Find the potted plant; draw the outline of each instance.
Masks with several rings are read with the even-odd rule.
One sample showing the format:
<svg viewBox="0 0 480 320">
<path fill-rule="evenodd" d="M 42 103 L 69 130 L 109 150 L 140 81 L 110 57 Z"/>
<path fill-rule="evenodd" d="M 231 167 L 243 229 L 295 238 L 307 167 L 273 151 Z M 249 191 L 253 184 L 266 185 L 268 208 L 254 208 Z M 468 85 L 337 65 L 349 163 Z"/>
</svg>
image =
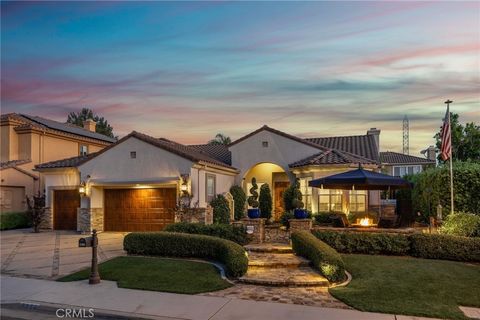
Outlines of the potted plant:
<svg viewBox="0 0 480 320">
<path fill-rule="evenodd" d="M 295 208 L 294 211 L 294 217 L 297 219 L 306 219 L 308 216 L 307 212 L 304 208 L 303 210 L 304 204 L 302 200 L 302 194 L 300 190 L 300 184 L 299 179 L 296 179 L 296 183 L 295 183 L 293 204 Z"/>
<path fill-rule="evenodd" d="M 256 178 L 254 176 L 251 181 L 252 182 L 252 186 L 249 191 L 251 195 L 251 196 L 248 197 L 248 203 L 252 208 L 248 208 L 248 217 L 252 219 L 255 219 L 260 217 L 259 203 L 257 199 L 259 195 L 257 191 L 258 190 L 258 186 L 256 182 Z"/>
</svg>

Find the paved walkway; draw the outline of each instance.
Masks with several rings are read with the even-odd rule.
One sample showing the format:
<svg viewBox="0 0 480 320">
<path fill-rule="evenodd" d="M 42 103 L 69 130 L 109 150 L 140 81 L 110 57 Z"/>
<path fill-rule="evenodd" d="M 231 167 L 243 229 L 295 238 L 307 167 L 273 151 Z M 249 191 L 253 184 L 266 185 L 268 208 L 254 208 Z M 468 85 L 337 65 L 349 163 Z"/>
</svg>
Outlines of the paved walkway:
<svg viewBox="0 0 480 320">
<path fill-rule="evenodd" d="M 1 253 L 1 273 L 6 274 L 45 279 L 54 279 L 88 267 L 91 262 L 91 248 L 78 248 L 78 239 L 85 236 L 73 231 L 45 231 L 38 233 L 32 233 L 30 229 L 0 231 Z M 98 253 L 100 262 L 125 254 L 123 250 L 123 233 L 112 233 L 108 232 L 99 234 L 99 249 Z"/>
<path fill-rule="evenodd" d="M 31 279 L 1 276 L 1 303 L 16 302 L 30 302 L 40 304 L 52 304 L 90 308 L 103 311 L 117 312 L 134 315 L 138 317 L 150 317 L 156 319 L 160 317 L 169 317 L 173 319 L 212 320 L 220 320 L 233 319 L 237 320 L 248 319 L 276 320 L 291 319 L 314 320 L 347 320 L 351 319 L 360 320 L 411 320 L 420 318 L 373 313 L 342 309 L 324 308 L 286 304 L 194 295 L 186 295 L 155 292 L 118 288 L 114 282 L 102 281 L 100 285 L 91 286 L 84 281 L 65 283 L 35 279 Z"/>
</svg>

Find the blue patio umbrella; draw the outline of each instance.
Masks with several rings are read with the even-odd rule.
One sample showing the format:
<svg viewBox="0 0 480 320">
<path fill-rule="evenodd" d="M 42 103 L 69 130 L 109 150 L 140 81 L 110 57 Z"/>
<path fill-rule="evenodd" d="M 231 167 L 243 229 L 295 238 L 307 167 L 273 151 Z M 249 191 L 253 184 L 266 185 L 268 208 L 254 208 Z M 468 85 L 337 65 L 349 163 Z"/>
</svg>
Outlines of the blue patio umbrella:
<svg viewBox="0 0 480 320">
<path fill-rule="evenodd" d="M 309 186 L 313 187 L 330 189 L 363 190 L 385 190 L 405 188 L 411 188 L 411 183 L 404 179 L 384 174 L 366 170 L 360 167 L 360 168 L 342 173 L 329 176 L 313 180 L 309 182 Z"/>
</svg>

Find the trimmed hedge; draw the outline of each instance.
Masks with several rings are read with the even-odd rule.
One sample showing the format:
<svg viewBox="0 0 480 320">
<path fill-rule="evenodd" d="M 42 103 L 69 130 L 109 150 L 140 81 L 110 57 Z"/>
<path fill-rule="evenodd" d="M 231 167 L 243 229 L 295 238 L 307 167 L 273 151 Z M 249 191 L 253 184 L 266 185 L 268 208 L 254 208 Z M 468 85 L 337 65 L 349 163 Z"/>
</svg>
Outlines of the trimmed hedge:
<svg viewBox="0 0 480 320">
<path fill-rule="evenodd" d="M 244 245 L 248 243 L 248 238 L 244 226 L 229 225 L 223 224 L 218 224 L 206 225 L 198 223 L 193 223 L 182 222 L 178 223 L 167 225 L 164 231 L 171 232 L 194 234 L 199 234 L 213 236 L 229 240 L 237 243 L 241 245 Z"/>
<path fill-rule="evenodd" d="M 295 253 L 310 260 L 314 267 L 318 270 L 331 282 L 339 282 L 345 279 L 345 265 L 340 255 L 332 248 L 322 241 L 318 239 L 308 231 L 296 231 L 291 234 L 292 247 Z"/>
<path fill-rule="evenodd" d="M 4 213 L 0 213 L 0 230 L 8 230 L 13 229 L 26 228 L 31 227 L 31 224 L 30 219 L 27 213 L 25 212 L 8 212 Z"/>
<path fill-rule="evenodd" d="M 470 213 L 457 212 L 459 213 L 449 214 L 443 223 L 441 229 L 440 227 L 440 232 L 445 234 L 468 237 L 480 237 L 480 215 L 477 215 Z"/>
<path fill-rule="evenodd" d="M 471 238 L 447 235 L 415 234 L 410 236 L 410 254 L 415 257 L 431 259 L 437 259 L 461 261 L 480 262 L 480 238 Z"/>
<path fill-rule="evenodd" d="M 410 243 L 408 237 L 403 234 L 384 233 L 356 232 L 328 231 L 313 230 L 312 233 L 319 239 L 323 241 L 338 251 L 344 253 L 376 254 L 395 255 L 407 255 L 410 248 Z"/>
<path fill-rule="evenodd" d="M 420 258 L 478 262 L 480 261 L 480 238 L 471 238 L 448 235 L 434 234 L 395 234 L 391 233 L 387 234 L 380 233 L 312 230 L 312 234 L 319 239 L 323 241 L 339 252 L 344 253 L 371 254 L 400 255 L 408 255 Z"/>
<path fill-rule="evenodd" d="M 243 275 L 247 272 L 248 264 L 248 259 L 245 251 L 243 247 L 231 241 L 210 236 L 164 232 L 155 232 L 153 233 L 131 233 L 125 236 L 124 241 L 124 249 L 129 254 L 157 256 L 178 257 L 210 259 L 221 262 L 225 265 L 227 275 L 234 277 L 239 277 Z"/>
</svg>

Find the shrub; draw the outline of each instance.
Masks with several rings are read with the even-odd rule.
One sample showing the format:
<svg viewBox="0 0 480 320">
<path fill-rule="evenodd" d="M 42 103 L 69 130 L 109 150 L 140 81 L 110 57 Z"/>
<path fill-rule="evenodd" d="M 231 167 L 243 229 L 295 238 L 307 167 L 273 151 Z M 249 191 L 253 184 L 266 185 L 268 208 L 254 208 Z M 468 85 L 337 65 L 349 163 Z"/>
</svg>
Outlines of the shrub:
<svg viewBox="0 0 480 320">
<path fill-rule="evenodd" d="M 36 233 L 40 232 L 40 226 L 46 218 L 46 213 L 45 204 L 46 198 L 45 194 L 40 194 L 32 196 L 32 198 L 26 197 L 26 201 L 28 209 L 27 212 L 30 222 L 33 227 L 34 232 Z"/>
<path fill-rule="evenodd" d="M 239 220 L 245 217 L 245 210 L 246 196 L 244 190 L 239 186 L 234 186 L 230 187 L 230 192 L 232 195 L 234 199 L 234 216 L 235 220 Z"/>
<path fill-rule="evenodd" d="M 129 254 L 175 257 L 195 258 L 210 259 L 218 261 L 224 264 L 228 275 L 232 277 L 240 277 L 246 273 L 248 266 L 248 259 L 245 251 L 243 247 L 231 241 L 214 237 L 203 235 L 188 234 L 164 232 L 156 232 L 152 233 L 131 233 L 125 236 L 124 241 L 124 249 Z"/>
<path fill-rule="evenodd" d="M 0 216 L 0 230 L 6 230 L 13 229 L 26 228 L 31 226 L 30 219 L 27 213 L 25 212 L 7 212 L 5 213 L 1 213 Z"/>
<path fill-rule="evenodd" d="M 294 207 L 294 209 L 302 209 L 304 206 L 304 204 L 302 200 L 303 198 L 303 196 L 300 189 L 300 180 L 297 178 L 294 185 L 293 194 L 293 199 L 292 204 Z"/>
<path fill-rule="evenodd" d="M 245 230 L 245 226 L 237 226 L 233 225 L 221 224 L 206 225 L 198 223 L 193 223 L 181 222 L 168 225 L 163 231 L 172 232 L 194 234 L 199 234 L 213 236 L 229 240 L 237 243 L 241 245 L 244 245 L 248 243 L 248 239 Z"/>
<path fill-rule="evenodd" d="M 345 265 L 340 255 L 332 248 L 322 241 L 318 239 L 308 231 L 296 231 L 291 234 L 292 246 L 295 253 L 310 260 L 314 267 L 322 273 L 329 281 L 334 282 L 342 281 L 345 277 Z"/>
<path fill-rule="evenodd" d="M 295 209 L 295 203 L 294 205 L 295 195 L 295 186 L 296 185 L 292 184 L 284 191 L 283 196 L 284 207 L 287 212 L 289 212 Z"/>
<path fill-rule="evenodd" d="M 267 220 L 271 218 L 273 204 L 272 203 L 272 197 L 270 189 L 268 184 L 266 183 L 262 185 L 260 189 L 259 204 L 260 213 L 261 217 L 267 219 Z"/>
<path fill-rule="evenodd" d="M 470 237 L 480 237 L 480 215 L 477 215 L 469 213 L 457 213 L 448 215 L 441 228 L 440 229 L 441 233 L 459 236 Z"/>
<path fill-rule="evenodd" d="M 313 216 L 316 223 L 321 224 L 331 223 L 331 215 L 334 213 L 328 212 L 319 212 Z"/>
<path fill-rule="evenodd" d="M 287 211 L 283 213 L 280 218 L 280 223 L 284 226 L 289 227 L 289 221 L 287 220 L 294 219 L 295 219 L 294 212 L 292 211 Z M 312 217 L 312 215 L 310 211 L 306 211 L 307 215 L 307 218 L 305 219 L 311 219 Z"/>
<path fill-rule="evenodd" d="M 215 197 L 210 203 L 213 209 L 213 219 L 214 223 L 221 223 L 228 224 L 230 220 L 230 210 L 228 205 L 228 201 L 226 199 L 223 195 L 216 195 Z"/>
<path fill-rule="evenodd" d="M 395 255 L 407 255 L 409 251 L 409 240 L 407 236 L 403 234 L 383 233 L 357 232 L 328 231 L 320 230 L 313 230 L 312 232 L 314 236 L 323 241 L 338 251 L 344 253 L 378 254 Z"/>
<path fill-rule="evenodd" d="M 471 238 L 448 235 L 416 234 L 409 236 L 410 242 L 410 254 L 415 257 L 431 259 L 438 259 L 460 261 L 465 261 L 480 262 L 480 238 Z"/>
</svg>

